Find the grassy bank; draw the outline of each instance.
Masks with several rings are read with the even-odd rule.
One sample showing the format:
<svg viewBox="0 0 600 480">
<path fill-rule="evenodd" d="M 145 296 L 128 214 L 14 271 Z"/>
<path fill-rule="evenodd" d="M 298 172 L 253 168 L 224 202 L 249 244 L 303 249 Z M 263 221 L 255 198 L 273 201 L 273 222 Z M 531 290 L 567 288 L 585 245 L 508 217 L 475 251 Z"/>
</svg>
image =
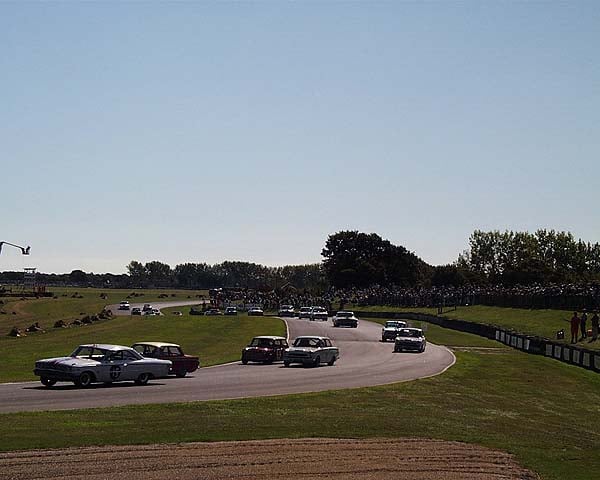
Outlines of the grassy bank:
<svg viewBox="0 0 600 480">
<path fill-rule="evenodd" d="M 569 322 L 572 312 L 560 310 L 536 310 L 494 307 L 475 305 L 457 307 L 456 310 L 445 309 L 442 315 L 448 318 L 461 319 L 489 325 L 495 325 L 509 329 L 513 329 L 525 334 L 534 335 L 555 339 L 557 330 L 565 329 L 565 344 L 570 341 L 570 326 Z M 357 307 L 355 312 L 366 311 L 400 311 L 425 313 L 437 315 L 437 308 L 401 308 L 381 306 Z M 589 339 L 585 339 L 576 343 L 582 347 L 592 349 L 600 349 L 600 340 L 593 342 Z M 588 314 L 587 326 L 591 329 L 591 315 Z"/>
<path fill-rule="evenodd" d="M 174 316 L 171 312 L 178 309 L 167 309 L 164 316 L 122 316 L 88 325 L 63 329 L 55 329 L 21 338 L 4 337 L 0 339 L 0 350 L 2 354 L 2 367 L 0 371 L 0 382 L 31 380 L 38 379 L 31 373 L 36 359 L 67 355 L 78 345 L 84 343 L 111 343 L 125 345 L 130 345 L 138 341 L 166 341 L 180 344 L 187 353 L 199 355 L 203 366 L 218 364 L 240 359 L 241 350 L 253 336 L 262 334 L 285 335 L 285 324 L 279 319 L 268 317 L 249 317 L 245 315 L 231 316 L 189 316 L 187 308 L 179 308 L 184 312 L 183 316 Z"/>
<path fill-rule="evenodd" d="M 23 300 L 13 297 L 0 297 L 4 304 L 0 308 L 0 324 L 0 335 L 8 334 L 9 330 L 14 326 L 23 329 L 37 321 L 43 329 L 50 330 L 58 319 L 68 322 L 86 315 L 93 315 L 99 313 L 106 305 L 117 304 L 123 300 L 128 300 L 133 303 L 149 303 L 159 301 L 192 300 L 201 295 L 208 297 L 207 291 L 203 290 L 192 291 L 188 290 L 156 290 L 77 288 L 53 288 L 48 289 L 53 293 L 54 297 L 34 299 L 36 298 L 28 298 Z M 168 295 L 168 298 L 158 298 L 162 295 Z M 106 298 L 101 298 L 103 294 Z"/>
<path fill-rule="evenodd" d="M 3 439 L 0 449 L 5 450 L 111 444 L 315 437 L 425 437 L 476 443 L 514 453 L 521 464 L 542 474 L 545 479 L 567 480 L 594 479 L 600 469 L 600 429 L 596 422 L 600 409 L 600 375 L 540 357 L 532 356 L 508 348 L 488 349 L 468 348 L 480 346 L 481 338 L 453 331 L 452 342 L 463 345 L 456 353 L 458 363 L 444 374 L 433 378 L 386 386 L 289 396 L 238 400 L 124 407 L 75 411 L 11 414 L 0 415 L 0 435 Z M 432 327 L 428 332 L 429 341 L 440 342 L 445 330 Z"/>
</svg>

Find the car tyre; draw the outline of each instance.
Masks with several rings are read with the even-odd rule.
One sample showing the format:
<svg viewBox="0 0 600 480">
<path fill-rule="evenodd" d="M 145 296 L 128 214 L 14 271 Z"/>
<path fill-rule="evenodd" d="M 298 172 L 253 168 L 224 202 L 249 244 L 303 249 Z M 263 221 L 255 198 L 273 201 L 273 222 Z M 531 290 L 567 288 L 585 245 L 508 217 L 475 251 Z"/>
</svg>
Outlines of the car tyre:
<svg viewBox="0 0 600 480">
<path fill-rule="evenodd" d="M 320 356 L 317 356 L 314 361 L 312 367 L 315 368 L 319 366 L 320 366 L 321 361 Z"/>
<path fill-rule="evenodd" d="M 247 365 L 248 364 L 248 360 L 246 358 L 242 358 L 241 362 L 242 362 L 243 365 Z"/>
<path fill-rule="evenodd" d="M 333 357 L 332 357 L 330 361 L 328 363 L 329 366 L 333 366 L 334 365 L 336 360 L 335 356 Z"/>
<path fill-rule="evenodd" d="M 56 380 L 51 379 L 47 377 L 41 377 L 40 380 L 43 385 L 47 387 L 51 387 L 56 384 Z"/>
<path fill-rule="evenodd" d="M 187 373 L 188 372 L 184 369 L 175 372 L 176 377 L 181 378 L 185 377 Z"/>
<path fill-rule="evenodd" d="M 150 374 L 148 373 L 141 373 L 134 382 L 138 385 L 146 385 L 148 382 L 150 378 Z"/>
<path fill-rule="evenodd" d="M 78 387 L 86 388 L 90 387 L 94 380 L 94 379 L 93 375 L 89 372 L 84 372 L 79 375 L 79 376 L 75 383 Z"/>
<path fill-rule="evenodd" d="M 284 361 L 283 365 L 285 366 L 283 367 L 287 367 L 286 368 L 290 366 L 290 362 Z"/>
</svg>

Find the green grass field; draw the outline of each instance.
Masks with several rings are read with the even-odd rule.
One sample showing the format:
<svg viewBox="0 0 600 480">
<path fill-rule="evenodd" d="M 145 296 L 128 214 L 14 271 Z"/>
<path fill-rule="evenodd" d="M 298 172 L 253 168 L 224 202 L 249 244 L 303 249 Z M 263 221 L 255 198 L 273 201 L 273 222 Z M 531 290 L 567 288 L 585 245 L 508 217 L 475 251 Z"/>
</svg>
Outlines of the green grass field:
<svg viewBox="0 0 600 480">
<path fill-rule="evenodd" d="M 489 349 L 479 337 L 432 326 L 427 329 L 430 342 L 458 344 L 457 363 L 443 375 L 411 382 L 378 387 L 264 398 L 52 412 L 9 414 L 0 415 L 0 449 L 5 450 L 112 444 L 317 437 L 360 438 L 375 437 L 424 437 L 476 443 L 515 454 L 520 463 L 542 475 L 547 480 L 577 480 L 598 478 L 600 470 L 600 431 L 597 420 L 600 413 L 600 376 L 588 371 L 500 346 Z"/>
<path fill-rule="evenodd" d="M 63 320 L 68 323 L 85 315 L 93 315 L 99 313 L 106 305 L 118 303 L 123 300 L 128 300 L 133 303 L 149 303 L 157 301 L 194 300 L 201 294 L 208 299 L 208 292 L 204 290 L 193 291 L 187 290 L 151 290 L 129 289 L 125 290 L 113 289 L 81 288 L 54 288 L 48 289 L 53 292 L 57 298 L 46 298 L 21 300 L 13 297 L 0 297 L 4 304 L 0 307 L 0 325 L 0 335 L 8 334 L 9 330 L 14 326 L 24 329 L 35 322 L 39 322 L 40 326 L 47 330 L 51 329 L 57 320 Z M 132 292 L 143 296 L 127 298 Z M 168 298 L 159 299 L 159 295 L 168 295 Z M 107 298 L 101 299 L 100 294 L 105 294 Z M 71 298 L 76 294 L 83 298 Z"/>
<path fill-rule="evenodd" d="M 20 338 L 0 337 L 0 350 L 2 354 L 2 367 L 0 371 L 0 382 L 31 380 L 37 379 L 32 372 L 36 359 L 68 355 L 78 345 L 84 343 L 111 343 L 125 345 L 130 345 L 138 341 L 164 341 L 180 344 L 186 353 L 199 355 L 202 365 L 205 366 L 234 361 L 240 358 L 241 350 L 253 336 L 264 334 L 285 335 L 285 325 L 281 320 L 270 317 L 249 317 L 243 313 L 237 316 L 190 316 L 187 308 L 165 309 L 162 316 L 121 316 L 87 325 L 62 329 L 53 329 L 45 333 L 38 333 Z M 172 310 L 183 311 L 183 316 L 173 316 Z"/>
</svg>

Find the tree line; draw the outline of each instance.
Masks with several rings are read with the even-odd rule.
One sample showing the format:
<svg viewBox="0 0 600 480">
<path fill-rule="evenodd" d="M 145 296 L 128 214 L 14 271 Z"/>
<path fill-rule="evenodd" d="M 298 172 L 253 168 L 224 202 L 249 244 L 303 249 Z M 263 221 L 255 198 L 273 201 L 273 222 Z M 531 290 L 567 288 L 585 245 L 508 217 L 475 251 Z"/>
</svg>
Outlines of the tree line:
<svg viewBox="0 0 600 480">
<path fill-rule="evenodd" d="M 227 261 L 212 265 L 205 263 L 186 263 L 177 265 L 173 268 L 163 262 L 153 261 L 143 264 L 138 261 L 133 261 L 126 267 L 133 286 L 148 287 L 171 287 L 193 289 L 202 289 L 214 287 L 245 288 L 270 290 L 291 287 L 298 289 L 322 291 L 327 288 L 327 283 L 322 266 L 318 264 L 292 265 L 277 267 L 270 267 L 250 262 L 234 261 Z"/>
<path fill-rule="evenodd" d="M 474 231 L 469 240 L 470 248 L 460 255 L 454 266 L 458 276 L 465 281 L 509 285 L 520 285 L 556 283 L 584 283 L 600 281 L 600 244 L 587 242 L 575 238 L 570 232 L 540 229 L 533 233 L 508 231 L 502 232 L 497 230 L 485 232 L 478 230 Z"/>
<path fill-rule="evenodd" d="M 68 274 L 37 274 L 38 283 L 49 285 L 72 285 L 121 288 L 152 287 L 199 289 L 218 287 L 229 287 L 271 290 L 289 287 L 318 292 L 326 291 L 329 287 L 344 288 L 365 288 L 373 285 L 422 286 L 499 284 L 505 286 L 557 283 L 579 283 L 600 282 L 600 244 L 576 239 L 570 232 L 540 229 L 533 233 L 508 231 L 474 231 L 469 238 L 469 246 L 454 263 L 433 267 L 404 247 L 396 245 L 374 233 L 365 233 L 357 231 L 342 231 L 329 235 L 322 251 L 323 263 L 272 267 L 249 262 L 227 261 L 212 265 L 205 263 L 182 263 L 174 267 L 158 261 L 142 263 L 133 259 L 127 266 L 127 274 L 97 274 L 74 270 Z M 0 283 L 19 284 L 23 279 L 23 272 L 1 272 Z"/>
</svg>

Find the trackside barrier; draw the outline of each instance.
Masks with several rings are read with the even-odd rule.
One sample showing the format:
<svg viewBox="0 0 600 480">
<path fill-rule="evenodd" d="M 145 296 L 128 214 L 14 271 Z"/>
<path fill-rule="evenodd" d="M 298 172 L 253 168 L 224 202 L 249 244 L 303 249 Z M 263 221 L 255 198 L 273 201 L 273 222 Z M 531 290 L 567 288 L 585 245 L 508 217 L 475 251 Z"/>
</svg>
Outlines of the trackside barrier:
<svg viewBox="0 0 600 480">
<path fill-rule="evenodd" d="M 528 335 L 491 325 L 487 325 L 469 321 L 427 314 L 411 312 L 379 312 L 359 311 L 357 315 L 369 318 L 406 319 L 431 323 L 442 327 L 482 336 L 499 342 L 511 347 L 528 353 L 546 356 L 573 365 L 588 369 L 600 373 L 600 351 L 589 350 L 578 346 L 555 342 L 546 338 Z"/>
</svg>

